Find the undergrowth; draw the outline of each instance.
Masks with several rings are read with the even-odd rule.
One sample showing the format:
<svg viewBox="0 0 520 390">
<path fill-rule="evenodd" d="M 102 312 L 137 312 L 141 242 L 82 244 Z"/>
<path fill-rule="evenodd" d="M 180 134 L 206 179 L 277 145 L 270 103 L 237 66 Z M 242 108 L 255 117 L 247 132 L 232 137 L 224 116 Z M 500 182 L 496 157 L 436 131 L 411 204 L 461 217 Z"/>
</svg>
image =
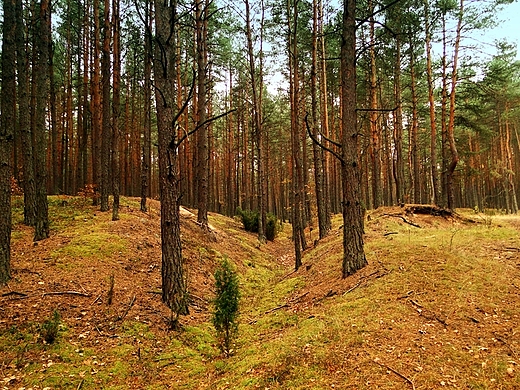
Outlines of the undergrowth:
<svg viewBox="0 0 520 390">
<path fill-rule="evenodd" d="M 64 299 L 60 307 L 61 321 L 69 329 L 48 346 L 38 343 L 37 324 L 19 324 L 0 329 L 0 365 L 7 380 L 0 384 L 7 388 L 40 387 L 71 389 L 125 388 L 182 389 L 339 389 L 436 389 L 447 388 L 474 389 L 520 389 L 517 334 L 520 330 L 520 287 L 518 218 L 494 216 L 491 223 L 466 224 L 433 218 L 414 227 L 397 218 L 378 218 L 367 223 L 366 255 L 370 265 L 349 280 L 341 280 L 341 218 L 336 217 L 330 236 L 305 252 L 302 269 L 293 273 L 290 260 L 283 263 L 279 259 L 291 253 L 290 237 L 278 236 L 288 247 L 285 253 L 270 253 L 269 244 L 259 247 L 256 237 L 236 228 L 214 248 L 208 243 L 194 242 L 188 234 L 182 238 L 190 244 L 186 255 L 195 268 L 201 264 L 216 264 L 215 259 L 228 255 L 240 276 L 241 314 L 234 354 L 223 359 L 211 322 L 210 305 L 195 308 L 208 313 L 188 322 L 180 332 L 166 332 L 164 324 L 145 322 L 140 316 L 148 310 L 144 296 L 137 296 L 135 307 L 122 323 L 114 323 L 116 309 L 94 304 L 96 296 L 81 298 L 79 310 Z M 89 205 L 77 206 L 79 214 L 64 211 L 54 225 L 57 232 L 62 232 L 70 223 L 69 240 L 55 255 L 82 263 L 83 259 L 117 263 L 133 238 L 105 234 L 107 228 Z M 155 272 L 155 284 L 148 287 L 145 294 L 155 291 L 160 283 L 159 269 L 136 264 L 136 276 Z M 211 216 L 221 231 L 237 223 L 221 216 Z M 80 312 L 90 305 L 97 316 L 85 321 Z M 65 204 L 53 201 L 50 209 L 69 208 L 76 201 L 70 200 Z M 11 306 L 33 304 L 29 299 L 6 302 Z M 207 296 L 198 297 L 208 301 L 214 292 L 208 287 Z M 127 207 L 137 207 L 138 203 L 130 200 Z M 71 233 L 74 229 L 81 231 L 77 237 Z M 235 256 L 238 250 L 248 256 Z M 17 273 L 16 278 L 28 277 Z"/>
</svg>

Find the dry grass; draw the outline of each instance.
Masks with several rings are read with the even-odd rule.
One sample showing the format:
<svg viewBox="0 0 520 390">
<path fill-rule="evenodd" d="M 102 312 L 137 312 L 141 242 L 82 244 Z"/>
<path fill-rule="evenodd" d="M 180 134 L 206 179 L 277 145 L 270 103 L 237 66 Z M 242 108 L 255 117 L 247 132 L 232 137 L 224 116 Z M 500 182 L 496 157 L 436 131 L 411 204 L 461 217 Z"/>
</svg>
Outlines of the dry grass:
<svg viewBox="0 0 520 390">
<path fill-rule="evenodd" d="M 431 389 L 442 388 L 479 389 L 520 389 L 518 346 L 520 303 L 520 217 L 497 216 L 481 218 L 466 214 L 480 223 L 469 223 L 466 218 L 447 219 L 428 216 L 396 216 L 400 209 L 380 209 L 370 213 L 366 226 L 366 250 L 369 266 L 348 279 L 340 279 L 341 249 L 340 220 L 336 217 L 331 235 L 306 252 L 302 269 L 293 273 L 289 226 L 275 243 L 259 246 L 255 236 L 245 232 L 235 220 L 212 214 L 210 221 L 217 232 L 217 243 L 206 238 L 188 215 L 183 220 L 183 248 L 189 271 L 190 291 L 194 297 L 190 316 L 183 318 L 184 330 L 170 333 L 164 320 L 169 315 L 156 292 L 160 287 L 160 246 L 157 202 L 148 214 L 139 213 L 137 200 L 125 199 L 121 221 L 111 223 L 109 214 L 101 214 L 76 197 L 50 202 L 54 226 L 51 238 L 34 247 L 30 240 L 31 231 L 17 223 L 13 237 L 13 279 L 0 293 L 0 388 L 113 389 L 119 388 L 174 389 Z M 242 300 L 239 334 L 235 354 L 226 360 L 219 353 L 210 321 L 213 269 L 222 256 L 227 256 L 236 264 L 240 275 Z M 38 339 L 38 327 L 57 308 L 62 319 L 56 343 L 44 346 Z M 114 273 L 114 305 L 106 305 L 109 278 Z M 89 296 L 47 295 L 43 293 L 75 290 Z"/>
</svg>

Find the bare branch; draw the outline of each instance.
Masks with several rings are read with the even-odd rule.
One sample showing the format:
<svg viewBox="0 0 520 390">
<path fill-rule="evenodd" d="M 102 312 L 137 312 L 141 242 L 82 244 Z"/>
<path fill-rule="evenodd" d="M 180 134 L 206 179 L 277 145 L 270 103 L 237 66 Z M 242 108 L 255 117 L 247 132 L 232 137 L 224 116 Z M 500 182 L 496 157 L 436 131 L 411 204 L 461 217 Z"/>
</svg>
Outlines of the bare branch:
<svg viewBox="0 0 520 390">
<path fill-rule="evenodd" d="M 345 162 L 339 153 L 329 148 L 324 145 L 315 137 L 310 128 L 310 126 L 308 122 L 308 113 L 306 113 L 306 115 L 304 119 L 306 125 L 307 131 L 312 141 L 316 144 L 321 148 L 330 153 L 343 163 L 345 163 Z M 333 141 L 328 139 L 326 140 L 332 143 L 336 146 L 340 148 L 341 148 L 341 144 L 336 143 Z M 323 136 L 321 133 L 319 134 Z"/>
</svg>

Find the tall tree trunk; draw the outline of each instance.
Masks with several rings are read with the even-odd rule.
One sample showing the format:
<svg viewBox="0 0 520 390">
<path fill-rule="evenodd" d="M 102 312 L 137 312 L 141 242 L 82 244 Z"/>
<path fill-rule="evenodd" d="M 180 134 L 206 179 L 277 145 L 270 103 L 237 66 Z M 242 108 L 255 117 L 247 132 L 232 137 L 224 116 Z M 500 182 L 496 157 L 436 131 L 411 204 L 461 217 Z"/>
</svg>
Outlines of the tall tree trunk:
<svg viewBox="0 0 520 390">
<path fill-rule="evenodd" d="M 176 128 L 176 122 L 178 115 L 176 101 L 176 88 L 177 72 L 175 59 L 177 42 L 176 33 L 178 26 L 177 4 L 175 0 L 169 3 L 159 0 L 155 0 L 155 24 L 156 28 L 153 67 L 154 65 L 159 153 L 159 182 L 161 203 L 162 291 L 162 300 L 172 311 L 176 316 L 188 314 L 187 294 L 180 231 L 180 201 L 178 163 L 178 143 Z M 175 317 L 172 326 L 176 323 L 177 317 Z"/>
<path fill-rule="evenodd" d="M 394 156 L 394 177 L 396 185 L 396 191 L 397 203 L 401 204 L 405 202 L 405 180 L 403 150 L 403 125 L 402 102 L 401 75 L 401 42 L 399 34 L 396 38 L 396 60 L 394 73 L 395 77 L 395 88 L 394 92 L 395 96 L 396 110 L 394 118 Z"/>
<path fill-rule="evenodd" d="M 101 147 L 101 113 L 100 74 L 100 29 L 99 6 L 100 0 L 93 0 L 93 8 L 94 32 L 92 45 L 93 51 L 93 56 L 92 60 L 93 66 L 93 75 L 91 85 L 91 91 L 92 99 L 91 103 L 92 123 L 92 134 L 91 138 L 92 146 L 92 183 L 96 192 L 93 197 L 93 205 L 98 205 L 99 201 L 98 194 L 101 178 L 100 174 L 101 170 L 101 155 L 100 151 Z"/>
<path fill-rule="evenodd" d="M 201 225 L 203 229 L 208 230 L 209 172 L 209 147 L 207 117 L 208 98 L 207 93 L 207 60 L 207 4 L 206 0 L 195 0 L 196 45 L 197 85 L 197 121 L 196 126 L 198 129 L 196 134 L 197 142 L 197 173 L 195 182 L 197 183 L 197 204 L 198 208 L 197 221 Z"/>
<path fill-rule="evenodd" d="M 410 145 L 411 155 L 414 201 L 416 203 L 421 203 L 421 191 L 420 168 L 418 137 L 418 104 L 417 87 L 415 67 L 415 54 L 414 52 L 415 48 L 411 39 L 410 41 L 410 79 L 412 99 L 412 114 L 411 133 L 410 137 L 411 141 Z"/>
<path fill-rule="evenodd" d="M 144 115 L 143 134 L 142 153 L 141 176 L 141 201 L 140 208 L 142 212 L 147 212 L 147 198 L 150 194 L 151 168 L 151 59 L 152 55 L 151 48 L 151 22 L 150 18 L 151 10 L 151 3 L 147 0 L 145 3 L 145 25 L 146 23 L 145 33 L 144 52 L 145 50 L 144 77 Z"/>
<path fill-rule="evenodd" d="M 448 158 L 448 141 L 447 118 L 447 103 L 448 99 L 447 86 L 447 48 L 446 13 L 443 11 L 442 18 L 442 34 L 443 52 L 441 60 L 442 75 L 441 98 L 441 157 L 442 161 L 441 182 L 441 198 L 440 205 L 443 207 L 448 207 L 448 178 L 447 180 L 449 163 Z"/>
<path fill-rule="evenodd" d="M 440 195 L 437 165 L 437 135 L 435 110 L 434 91 L 434 85 L 431 54 L 431 36 L 429 12 L 429 5 L 428 0 L 424 0 L 425 28 L 426 63 L 426 68 L 428 88 L 429 113 L 430 125 L 430 150 L 431 172 L 432 181 L 431 204 L 439 204 Z"/>
<path fill-rule="evenodd" d="M 258 70 L 255 65 L 255 56 L 254 54 L 249 1 L 245 0 L 247 51 L 248 55 L 249 73 L 251 83 L 253 110 L 253 137 L 255 141 L 257 158 L 257 199 L 259 212 L 258 231 L 258 237 L 261 242 L 265 242 L 265 224 L 266 220 L 265 199 L 265 181 L 263 151 L 262 99 L 263 95 L 262 91 L 263 87 L 262 50 L 262 42 L 259 42 L 261 46 L 259 64 Z M 260 36 L 263 37 L 263 19 L 264 11 L 262 6 L 262 19 Z"/>
<path fill-rule="evenodd" d="M 57 145 L 58 143 L 57 134 L 58 130 L 57 119 L 56 98 L 54 68 L 54 46 L 51 42 L 49 61 L 49 70 L 50 102 L 50 113 L 51 119 L 50 123 L 51 127 L 50 132 L 51 143 L 50 147 L 51 151 L 50 172 L 52 172 L 51 187 L 51 192 L 55 194 L 59 193 L 59 170 Z"/>
<path fill-rule="evenodd" d="M 11 214 L 11 195 L 12 157 L 15 116 L 15 99 L 16 83 L 15 79 L 16 59 L 16 26 L 17 16 L 16 8 L 21 8 L 21 0 L 3 0 L 3 7 L 2 42 L 1 59 L 1 85 L 0 106 L 1 110 L 0 121 L 0 286 L 4 285 L 10 278 Z"/>
<path fill-rule="evenodd" d="M 113 18 L 112 16 L 113 38 L 113 54 L 114 58 L 113 73 L 113 103 L 112 110 L 113 114 L 112 131 L 112 146 L 111 150 L 112 172 L 112 190 L 113 196 L 112 221 L 119 220 L 120 174 L 120 162 L 119 158 L 120 148 L 120 129 L 119 121 L 121 109 L 120 104 L 120 90 L 121 68 L 120 30 L 119 0 L 113 0 L 112 4 Z"/>
<path fill-rule="evenodd" d="M 456 101 L 456 87 L 458 79 L 458 63 L 459 49 L 461 37 L 464 8 L 464 0 L 460 0 L 458 14 L 458 19 L 455 42 L 453 52 L 453 60 L 451 78 L 451 90 L 449 96 L 450 100 L 449 121 L 447 129 L 447 134 L 451 156 L 451 161 L 448 167 L 447 176 L 447 192 L 448 208 L 453 210 L 455 207 L 454 182 L 454 173 L 459 160 L 459 157 L 454 134 Z"/>
<path fill-rule="evenodd" d="M 327 236 L 331 228 L 330 216 L 328 211 L 326 194 L 325 189 L 325 177 L 323 149 L 313 141 L 313 152 L 314 174 L 319 235 L 320 240 Z M 312 44 L 311 83 L 311 109 L 312 131 L 316 139 L 318 136 L 318 106 L 317 97 L 318 93 L 317 86 L 317 81 L 318 61 L 317 56 L 318 52 L 319 16 L 321 13 L 321 1 L 313 0 L 313 17 Z"/>
<path fill-rule="evenodd" d="M 18 130 L 20 135 L 23 152 L 23 178 L 24 200 L 24 223 L 29 226 L 34 226 L 35 221 L 36 195 L 34 172 L 34 164 L 32 134 L 30 123 L 29 84 L 30 79 L 27 48 L 24 30 L 23 1 L 16 1 L 16 41 L 17 59 L 18 81 Z"/>
<path fill-rule="evenodd" d="M 108 201 L 110 190 L 110 142 L 112 138 L 111 123 L 110 89 L 111 73 L 110 65 L 111 61 L 110 44 L 111 38 L 110 15 L 110 0 L 104 0 L 104 20 L 103 35 L 102 58 L 101 66 L 102 78 L 102 126 L 101 149 L 101 187 L 100 210 L 104 212 L 109 210 L 109 206 Z"/>
<path fill-rule="evenodd" d="M 49 0 L 41 0 L 40 6 L 39 21 L 36 34 L 36 49 L 38 53 L 35 75 L 35 84 L 37 93 L 36 98 L 34 146 L 34 164 L 36 195 L 36 201 L 35 228 L 34 241 L 42 240 L 49 237 L 49 227 L 46 182 L 47 177 L 46 172 L 46 110 L 49 88 L 49 54 L 51 34 L 50 17 L 50 4 Z"/>
<path fill-rule="evenodd" d="M 319 0 L 319 13 L 318 34 L 319 48 L 321 56 L 320 67 L 320 105 L 321 111 L 320 113 L 322 134 L 329 137 L 329 114 L 328 99 L 327 76 L 327 61 L 325 47 L 325 42 L 323 30 L 324 19 L 323 14 L 323 0 Z M 331 228 L 331 199 L 329 187 L 330 180 L 328 167 L 330 166 L 329 160 L 330 156 L 326 155 L 322 152 L 323 188 L 323 200 L 324 226 L 328 232 Z"/>
<path fill-rule="evenodd" d="M 306 242 L 303 223 L 303 204 L 304 200 L 303 191 L 303 172 L 301 152 L 301 138 L 299 122 L 299 101 L 300 83 L 299 76 L 297 34 L 298 24 L 298 0 L 288 0 L 287 5 L 287 19 L 289 31 L 288 38 L 290 86 L 291 128 L 292 173 L 292 226 L 295 254 L 295 267 L 296 271 L 302 265 L 302 250 L 306 250 Z"/>
<path fill-rule="evenodd" d="M 359 134 L 357 129 L 356 106 L 356 29 L 355 12 L 356 4 L 355 0 L 344 0 L 342 27 L 340 76 L 341 74 L 342 126 L 342 156 L 341 174 L 343 197 L 342 203 L 343 225 L 343 256 L 342 273 L 343 279 L 367 265 L 367 261 L 365 256 L 363 236 L 364 232 L 364 214 L 360 197 L 360 179 L 358 155 L 358 142 Z"/>
<path fill-rule="evenodd" d="M 382 173 L 381 164 L 381 132 L 378 120 L 379 115 L 377 111 L 378 106 L 377 97 L 377 73 L 376 64 L 375 41 L 375 23 L 373 15 L 374 11 L 373 0 L 369 0 L 369 11 L 371 15 L 369 23 L 370 25 L 370 46 L 369 50 L 370 58 L 370 93 L 369 97 L 370 103 L 370 123 L 371 145 L 372 184 L 373 206 L 374 208 L 378 208 L 382 203 L 382 192 L 381 177 Z"/>
</svg>

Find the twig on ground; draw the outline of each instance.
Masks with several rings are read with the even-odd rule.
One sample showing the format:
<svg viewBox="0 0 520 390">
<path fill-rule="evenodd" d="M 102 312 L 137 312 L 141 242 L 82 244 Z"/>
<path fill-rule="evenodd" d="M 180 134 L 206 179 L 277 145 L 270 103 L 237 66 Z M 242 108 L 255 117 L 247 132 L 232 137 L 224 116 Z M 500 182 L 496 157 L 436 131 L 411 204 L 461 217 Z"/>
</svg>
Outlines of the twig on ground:
<svg viewBox="0 0 520 390">
<path fill-rule="evenodd" d="M 402 299 L 407 298 L 414 294 L 414 292 L 415 291 L 411 290 L 407 292 L 406 293 L 406 294 L 400 296 L 396 299 Z"/>
<path fill-rule="evenodd" d="M 361 281 L 360 281 L 357 283 L 352 287 L 343 293 L 343 296 L 351 292 L 355 289 L 361 285 Z"/>
<path fill-rule="evenodd" d="M 399 214 L 383 214 L 383 216 L 395 217 L 400 218 L 406 223 L 417 228 L 421 228 L 421 226 L 412 222 L 408 220 L 403 216 Z"/>
<path fill-rule="evenodd" d="M 412 305 L 416 306 L 420 308 L 422 308 L 424 307 L 417 302 L 411 299 L 408 301 L 413 304 Z"/>
<path fill-rule="evenodd" d="M 384 233 L 383 236 L 386 236 L 384 237 L 396 234 L 398 234 L 398 232 L 386 232 L 388 233 Z"/>
<path fill-rule="evenodd" d="M 91 306 L 97 302 L 102 296 L 102 294 L 98 295 L 97 298 L 89 305 Z"/>
<path fill-rule="evenodd" d="M 274 308 L 268 310 L 264 312 L 264 314 L 268 314 L 275 311 L 288 307 L 290 306 L 286 303 L 285 304 L 278 306 Z"/>
<path fill-rule="evenodd" d="M 80 390 L 80 388 L 81 388 L 84 381 L 84 379 L 82 379 L 78 385 L 76 389 L 76 390 Z"/>
<path fill-rule="evenodd" d="M 73 295 L 86 297 L 90 297 L 91 295 L 76 291 L 57 291 L 53 292 L 49 292 L 43 293 L 43 296 L 54 295 Z"/>
<path fill-rule="evenodd" d="M 280 281 L 282 281 L 286 279 L 288 277 L 298 271 L 296 270 L 294 270 L 284 276 L 282 277 Z"/>
<path fill-rule="evenodd" d="M 300 301 L 302 299 L 309 294 L 309 291 L 308 291 L 303 294 L 293 299 L 291 299 L 291 303 L 296 303 Z"/>
<path fill-rule="evenodd" d="M 26 297 L 29 295 L 24 293 L 16 291 L 10 291 L 6 293 L 5 293 L 0 296 L 5 297 L 12 295 L 14 295 L 22 297 Z"/>
<path fill-rule="evenodd" d="M 117 321 L 122 320 L 126 317 L 128 313 L 134 304 L 136 300 L 136 296 L 134 295 L 131 299 L 127 308 L 123 315 L 118 316 Z"/>
<path fill-rule="evenodd" d="M 383 367 L 392 372 L 403 379 L 411 385 L 413 390 L 415 390 L 415 386 L 413 381 L 409 378 L 399 372 L 391 367 L 385 364 L 378 361 L 379 360 L 374 359 L 373 362 Z"/>
<path fill-rule="evenodd" d="M 516 358 L 518 359 L 519 356 L 509 343 L 501 336 L 494 332 L 494 333 L 496 340 L 497 340 L 503 343 L 511 352 L 515 357 Z"/>
</svg>

